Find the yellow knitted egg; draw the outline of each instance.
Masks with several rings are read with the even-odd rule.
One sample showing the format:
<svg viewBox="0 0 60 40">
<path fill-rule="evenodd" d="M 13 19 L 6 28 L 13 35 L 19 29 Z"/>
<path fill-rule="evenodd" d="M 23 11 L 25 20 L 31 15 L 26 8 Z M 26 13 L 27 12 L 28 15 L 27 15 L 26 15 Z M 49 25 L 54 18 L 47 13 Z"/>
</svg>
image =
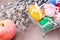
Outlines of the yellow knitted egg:
<svg viewBox="0 0 60 40">
<path fill-rule="evenodd" d="M 29 10 L 28 10 L 30 14 L 32 17 L 33 18 L 38 21 L 44 16 L 43 12 L 45 11 L 41 10 L 37 10 L 36 6 L 35 5 L 31 5 L 30 7 L 29 5 Z"/>
</svg>

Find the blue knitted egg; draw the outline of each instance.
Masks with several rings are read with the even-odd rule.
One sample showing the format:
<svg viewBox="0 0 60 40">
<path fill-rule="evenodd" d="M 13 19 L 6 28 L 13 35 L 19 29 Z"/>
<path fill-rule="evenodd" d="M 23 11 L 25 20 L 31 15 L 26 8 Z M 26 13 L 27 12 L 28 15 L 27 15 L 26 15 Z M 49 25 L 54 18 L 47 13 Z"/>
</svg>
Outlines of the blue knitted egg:
<svg viewBox="0 0 60 40">
<path fill-rule="evenodd" d="M 56 0 L 48 0 L 48 2 L 53 4 L 56 5 Z"/>
</svg>

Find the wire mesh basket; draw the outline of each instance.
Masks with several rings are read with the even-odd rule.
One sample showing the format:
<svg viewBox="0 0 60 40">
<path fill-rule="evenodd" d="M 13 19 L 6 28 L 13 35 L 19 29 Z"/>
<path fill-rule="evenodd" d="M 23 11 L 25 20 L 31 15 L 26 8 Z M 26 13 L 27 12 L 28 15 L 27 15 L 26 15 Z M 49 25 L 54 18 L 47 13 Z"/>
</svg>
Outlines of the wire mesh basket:
<svg viewBox="0 0 60 40">
<path fill-rule="evenodd" d="M 45 31 L 42 26 L 39 24 L 39 22 L 36 22 L 36 20 L 31 16 L 31 14 L 29 14 L 29 12 L 27 12 L 27 14 L 29 17 L 35 25 L 38 25 L 42 31 L 45 33 L 47 33 L 47 32 L 51 31 L 57 28 L 59 28 L 60 25 L 60 22 L 59 22 L 60 17 L 58 15 L 60 15 L 59 13 L 60 13 L 57 6 L 54 6 L 56 10 L 56 14 L 57 14 L 57 16 L 56 17 L 58 17 L 56 19 L 53 19 L 54 17 L 52 17 L 53 20 L 50 20 L 51 25 L 53 26 L 48 30 Z M 45 3 L 43 2 L 42 5 L 40 5 L 37 3 L 37 6 L 39 6 L 39 9 L 38 10 L 40 9 L 44 9 L 44 7 L 47 4 L 49 6 L 51 3 L 48 2 L 47 0 Z M 29 6 L 27 6 L 27 10 L 29 10 L 29 7 L 30 5 L 35 5 L 35 3 L 34 4 L 30 4 Z M 52 4 L 53 5 L 53 4 Z M 49 13 L 49 12 L 48 12 Z M 58 18 L 58 19 L 57 19 Z M 52 23 L 51 22 L 52 22 Z"/>
</svg>

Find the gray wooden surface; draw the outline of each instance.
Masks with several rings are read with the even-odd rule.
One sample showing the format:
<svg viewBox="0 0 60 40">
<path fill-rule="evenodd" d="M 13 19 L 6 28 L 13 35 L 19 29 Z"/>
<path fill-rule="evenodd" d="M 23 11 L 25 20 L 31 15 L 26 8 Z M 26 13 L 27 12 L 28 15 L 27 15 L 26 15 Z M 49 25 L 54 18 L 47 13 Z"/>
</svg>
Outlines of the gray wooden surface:
<svg viewBox="0 0 60 40">
<path fill-rule="evenodd" d="M 45 37 L 43 37 L 43 33 L 42 32 L 37 26 L 35 27 L 31 26 L 34 24 L 30 24 L 30 26 L 29 24 L 27 30 L 22 32 L 18 31 L 15 38 L 12 40 L 60 40 L 60 28 L 57 29 L 48 33 L 47 33 Z M 7 4 L 7 2 L 11 2 L 9 1 L 14 2 L 17 0 L 0 0 L 0 5 Z"/>
</svg>

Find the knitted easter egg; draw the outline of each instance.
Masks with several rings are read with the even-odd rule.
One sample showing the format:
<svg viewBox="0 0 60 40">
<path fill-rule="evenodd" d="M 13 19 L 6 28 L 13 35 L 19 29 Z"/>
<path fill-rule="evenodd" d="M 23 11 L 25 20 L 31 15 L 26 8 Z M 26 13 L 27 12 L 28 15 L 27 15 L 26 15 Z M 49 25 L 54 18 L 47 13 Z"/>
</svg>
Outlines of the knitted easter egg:
<svg viewBox="0 0 60 40">
<path fill-rule="evenodd" d="M 51 22 L 52 18 L 51 17 L 47 17 L 47 16 L 43 18 L 42 18 L 39 23 L 42 27 L 43 30 L 46 31 L 50 30 L 53 24 L 52 22 L 51 24 L 52 20 Z"/>
<path fill-rule="evenodd" d="M 59 8 L 58 9 L 60 10 L 60 3 L 57 3 L 57 5 Z"/>
<path fill-rule="evenodd" d="M 33 18 L 38 21 L 42 18 L 43 14 L 43 11 L 39 10 L 38 12 L 37 9 L 35 5 L 31 5 L 29 8 L 29 10 L 28 10 L 30 14 L 32 17 Z"/>
<path fill-rule="evenodd" d="M 45 15 L 50 17 L 54 16 L 55 12 L 50 8 L 46 9 L 45 10 Z"/>
<path fill-rule="evenodd" d="M 48 0 L 48 2 L 53 4 L 56 5 L 56 0 Z"/>
<path fill-rule="evenodd" d="M 60 3 L 57 3 L 57 6 L 60 7 Z"/>
<path fill-rule="evenodd" d="M 52 4 L 46 4 L 44 5 L 45 11 L 45 15 L 50 17 L 54 16 L 56 9 L 54 5 Z"/>
</svg>

